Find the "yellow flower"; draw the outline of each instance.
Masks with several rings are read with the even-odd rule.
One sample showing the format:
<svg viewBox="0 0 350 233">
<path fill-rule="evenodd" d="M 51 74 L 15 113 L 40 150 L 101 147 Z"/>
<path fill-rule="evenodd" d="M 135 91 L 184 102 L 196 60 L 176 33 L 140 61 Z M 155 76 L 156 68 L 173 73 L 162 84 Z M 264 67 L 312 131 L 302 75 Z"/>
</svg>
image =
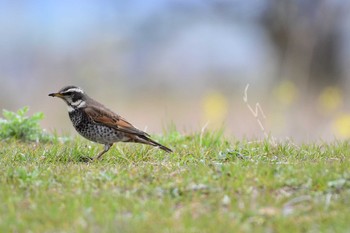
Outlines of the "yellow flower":
<svg viewBox="0 0 350 233">
<path fill-rule="evenodd" d="M 349 138 L 350 136 L 350 114 L 348 113 L 344 113 L 336 118 L 333 123 L 332 127 L 334 132 L 336 136 L 339 136 L 345 138 Z"/>
<path fill-rule="evenodd" d="M 218 91 L 214 91 L 207 94 L 203 99 L 202 105 L 205 121 L 209 121 L 213 124 L 217 126 L 221 126 L 227 115 L 228 109 L 228 102 L 224 95 Z"/>
<path fill-rule="evenodd" d="M 336 87 L 326 87 L 321 93 L 318 99 L 318 105 L 322 113 L 324 113 L 328 114 L 340 108 L 342 104 L 342 94 L 340 89 Z"/>
<path fill-rule="evenodd" d="M 283 81 L 274 89 L 273 93 L 276 99 L 284 105 L 286 106 L 290 106 L 293 102 L 294 103 L 297 97 L 298 92 L 296 87 L 294 83 L 290 81 Z"/>
</svg>

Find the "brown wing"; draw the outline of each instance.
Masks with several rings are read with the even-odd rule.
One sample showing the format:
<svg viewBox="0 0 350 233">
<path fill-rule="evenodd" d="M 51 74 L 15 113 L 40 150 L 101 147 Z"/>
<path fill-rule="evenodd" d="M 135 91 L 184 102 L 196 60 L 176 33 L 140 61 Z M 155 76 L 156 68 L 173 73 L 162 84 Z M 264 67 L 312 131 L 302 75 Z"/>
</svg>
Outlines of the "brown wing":
<svg viewBox="0 0 350 233">
<path fill-rule="evenodd" d="M 110 110 L 104 107 L 96 106 L 92 105 L 83 109 L 87 115 L 88 116 L 89 116 L 91 120 L 97 123 L 113 128 L 122 132 L 128 133 L 141 136 L 149 136 L 148 134 L 136 128 L 130 123 L 128 122 L 120 116 L 116 114 Z"/>
</svg>

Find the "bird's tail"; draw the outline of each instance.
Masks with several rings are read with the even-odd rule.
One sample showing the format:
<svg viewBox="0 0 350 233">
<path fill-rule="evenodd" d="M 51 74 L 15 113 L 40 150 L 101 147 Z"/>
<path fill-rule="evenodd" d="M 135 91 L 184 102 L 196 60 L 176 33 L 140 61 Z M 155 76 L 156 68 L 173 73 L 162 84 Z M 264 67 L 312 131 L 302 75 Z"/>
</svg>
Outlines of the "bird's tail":
<svg viewBox="0 0 350 233">
<path fill-rule="evenodd" d="M 133 142 L 141 143 L 154 146 L 159 148 L 163 150 L 168 153 L 174 152 L 171 149 L 165 146 L 164 146 L 157 142 L 144 135 L 140 136 L 139 135 L 131 139 L 132 143 Z"/>
</svg>

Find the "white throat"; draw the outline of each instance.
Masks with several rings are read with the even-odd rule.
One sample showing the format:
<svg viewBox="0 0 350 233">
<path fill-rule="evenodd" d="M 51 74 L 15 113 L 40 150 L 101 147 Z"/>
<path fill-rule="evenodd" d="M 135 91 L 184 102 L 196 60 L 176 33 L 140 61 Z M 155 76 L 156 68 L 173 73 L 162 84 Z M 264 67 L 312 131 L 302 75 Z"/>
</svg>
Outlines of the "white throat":
<svg viewBox="0 0 350 233">
<path fill-rule="evenodd" d="M 73 112 L 75 110 L 72 106 L 68 105 L 67 108 L 69 113 Z"/>
</svg>

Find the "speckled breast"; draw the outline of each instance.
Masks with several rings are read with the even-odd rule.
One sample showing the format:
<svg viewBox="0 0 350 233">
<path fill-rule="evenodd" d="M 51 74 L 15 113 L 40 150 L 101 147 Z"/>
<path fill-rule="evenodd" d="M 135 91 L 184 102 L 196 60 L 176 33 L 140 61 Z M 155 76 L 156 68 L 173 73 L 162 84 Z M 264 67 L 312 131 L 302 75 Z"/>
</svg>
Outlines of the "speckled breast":
<svg viewBox="0 0 350 233">
<path fill-rule="evenodd" d="M 74 111 L 69 113 L 70 118 L 77 132 L 84 137 L 92 141 L 97 142 L 103 144 L 108 144 L 120 141 L 125 140 L 125 136 L 123 132 L 120 132 L 112 128 L 99 124 L 96 123 L 92 121 L 86 116 L 84 112 L 77 110 Z"/>
</svg>

